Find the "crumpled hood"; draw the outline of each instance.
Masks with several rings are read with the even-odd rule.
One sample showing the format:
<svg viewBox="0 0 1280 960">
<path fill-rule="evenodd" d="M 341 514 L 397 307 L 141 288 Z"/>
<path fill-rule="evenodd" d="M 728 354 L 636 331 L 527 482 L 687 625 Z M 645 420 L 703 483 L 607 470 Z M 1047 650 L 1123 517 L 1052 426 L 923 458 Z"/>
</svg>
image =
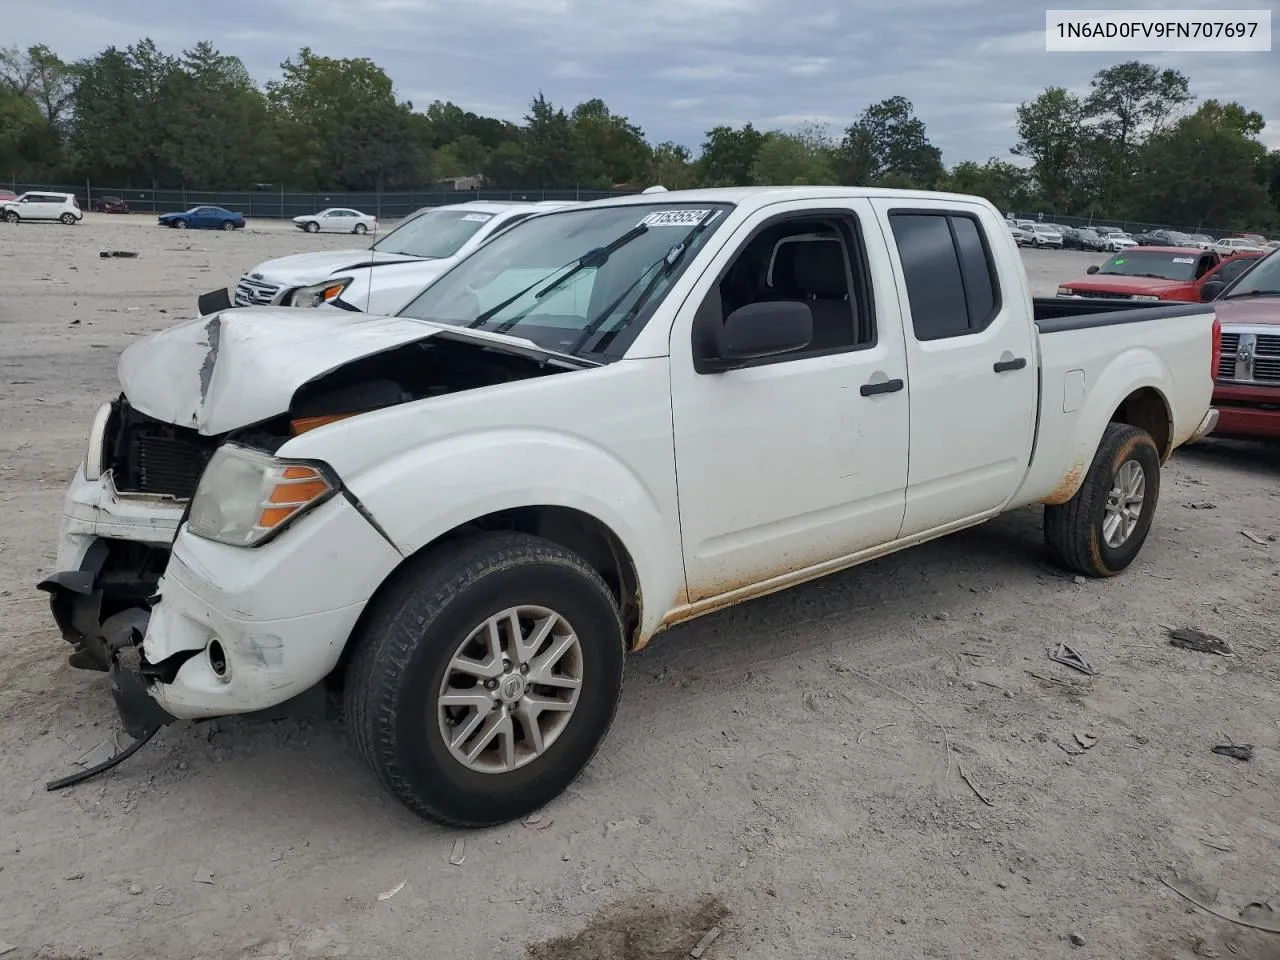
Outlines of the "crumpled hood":
<svg viewBox="0 0 1280 960">
<path fill-rule="evenodd" d="M 255 274 L 261 274 L 261 279 L 284 286 L 310 285 L 323 282 L 342 269 L 372 263 L 423 262 L 421 258 L 375 251 L 366 248 L 316 252 L 293 255 L 270 260 L 258 265 L 248 275 L 256 279 Z"/>
<path fill-rule="evenodd" d="M 442 334 L 525 355 L 544 357 L 547 353 L 527 340 L 399 317 L 352 317 L 352 313 L 331 309 L 249 307 L 230 310 L 175 325 L 132 345 L 121 355 L 118 370 L 122 391 L 132 406 L 148 416 L 214 436 L 286 413 L 295 391 L 304 384 L 345 364 L 389 349 Z"/>
</svg>

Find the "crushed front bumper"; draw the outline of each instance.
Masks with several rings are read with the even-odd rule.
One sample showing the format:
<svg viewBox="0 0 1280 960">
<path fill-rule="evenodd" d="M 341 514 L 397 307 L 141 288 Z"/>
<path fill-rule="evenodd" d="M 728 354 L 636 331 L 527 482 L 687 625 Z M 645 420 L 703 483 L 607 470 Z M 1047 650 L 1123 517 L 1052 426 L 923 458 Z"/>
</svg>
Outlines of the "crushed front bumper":
<svg viewBox="0 0 1280 960">
<path fill-rule="evenodd" d="M 57 551 L 56 572 L 42 580 L 37 587 L 50 593 L 51 612 L 63 636 L 73 647 L 71 665 L 85 669 L 108 670 L 111 660 L 111 651 L 127 641 L 128 631 L 137 626 L 138 613 L 143 613 L 167 562 L 170 546 L 185 508 L 185 503 L 168 497 L 119 494 L 109 473 L 96 481 L 88 481 L 79 469 L 66 495 Z"/>
<path fill-rule="evenodd" d="M 298 520 L 285 534 L 256 549 L 225 545 L 180 530 L 141 642 L 141 673 L 147 682 L 146 693 L 170 716 L 191 719 L 261 712 L 304 693 L 332 673 L 369 598 L 403 558 L 349 501 L 339 495 Z"/>
</svg>

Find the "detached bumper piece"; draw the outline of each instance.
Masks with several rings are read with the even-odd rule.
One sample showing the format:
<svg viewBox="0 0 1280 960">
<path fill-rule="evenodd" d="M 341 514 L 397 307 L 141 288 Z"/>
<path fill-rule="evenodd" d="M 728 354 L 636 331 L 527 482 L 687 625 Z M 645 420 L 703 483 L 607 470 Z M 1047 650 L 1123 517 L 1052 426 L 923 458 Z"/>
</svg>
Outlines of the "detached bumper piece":
<svg viewBox="0 0 1280 960">
<path fill-rule="evenodd" d="M 146 612 L 141 612 L 134 625 L 122 631 L 123 645 L 114 651 L 109 668 L 111 692 L 124 730 L 134 739 L 133 743 L 108 759 L 94 766 L 46 783 L 46 791 L 53 791 L 84 782 L 118 765 L 146 744 L 161 728 L 175 720 L 147 692 L 147 680 L 144 675 L 140 643 L 145 632 L 147 617 Z"/>
<path fill-rule="evenodd" d="M 140 640 L 149 614 L 146 601 L 152 595 L 168 557 L 168 550 L 145 545 L 104 539 L 96 539 L 86 551 L 78 569 L 56 573 L 37 584 L 37 588 L 49 593 L 51 611 L 63 637 L 74 648 L 69 660 L 73 667 L 107 672 L 117 651 L 131 644 L 134 631 L 141 627 Z"/>
</svg>

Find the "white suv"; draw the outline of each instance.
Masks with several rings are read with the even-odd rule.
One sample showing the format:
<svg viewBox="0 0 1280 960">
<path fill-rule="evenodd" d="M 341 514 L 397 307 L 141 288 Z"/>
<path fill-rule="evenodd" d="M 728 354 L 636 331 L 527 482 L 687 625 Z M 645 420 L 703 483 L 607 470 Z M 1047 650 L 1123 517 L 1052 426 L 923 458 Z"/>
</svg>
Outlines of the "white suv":
<svg viewBox="0 0 1280 960">
<path fill-rule="evenodd" d="M 35 220 L 58 221 L 68 225 L 74 225 L 84 218 L 74 194 L 30 191 L 0 205 L 4 219 L 12 223 L 17 223 L 23 220 Z"/>
</svg>

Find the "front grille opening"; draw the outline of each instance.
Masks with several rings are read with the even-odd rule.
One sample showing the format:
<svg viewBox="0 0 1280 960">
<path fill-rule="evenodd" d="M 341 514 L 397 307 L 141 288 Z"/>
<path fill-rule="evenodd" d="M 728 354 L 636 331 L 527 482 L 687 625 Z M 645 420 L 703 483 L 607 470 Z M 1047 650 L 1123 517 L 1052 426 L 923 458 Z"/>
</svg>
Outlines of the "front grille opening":
<svg viewBox="0 0 1280 960">
<path fill-rule="evenodd" d="M 133 409 L 122 396 L 118 410 L 109 427 L 106 444 L 115 486 L 121 492 L 169 496 L 182 500 L 190 499 L 209 460 L 221 439 L 202 436 L 195 430 L 161 422 Z"/>
</svg>

